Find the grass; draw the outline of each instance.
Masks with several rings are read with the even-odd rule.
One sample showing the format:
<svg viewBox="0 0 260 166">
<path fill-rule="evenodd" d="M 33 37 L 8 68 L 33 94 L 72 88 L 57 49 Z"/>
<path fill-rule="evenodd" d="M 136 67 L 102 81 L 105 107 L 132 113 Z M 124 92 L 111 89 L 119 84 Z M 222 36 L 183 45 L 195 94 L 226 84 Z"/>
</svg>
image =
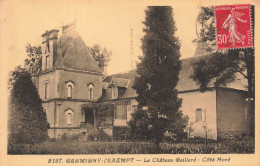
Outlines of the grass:
<svg viewBox="0 0 260 166">
<path fill-rule="evenodd" d="M 240 153 L 254 153 L 254 144 L 247 141 L 228 141 L 208 143 L 207 147 L 202 143 L 177 143 L 173 144 L 165 143 L 161 143 L 160 149 L 156 149 L 155 145 L 150 142 L 91 142 L 72 140 L 60 140 L 58 141 L 46 141 L 39 144 L 35 144 L 32 148 L 31 152 L 29 152 L 27 147 L 23 154 L 159 154 L 157 153 L 164 154 L 217 154 Z"/>
</svg>

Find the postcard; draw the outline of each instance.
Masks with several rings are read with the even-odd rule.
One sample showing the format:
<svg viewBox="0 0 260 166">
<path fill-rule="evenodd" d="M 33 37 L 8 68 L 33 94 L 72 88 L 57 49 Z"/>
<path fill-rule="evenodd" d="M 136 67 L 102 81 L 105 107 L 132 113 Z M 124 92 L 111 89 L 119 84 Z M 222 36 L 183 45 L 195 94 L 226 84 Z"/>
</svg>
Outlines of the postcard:
<svg viewBox="0 0 260 166">
<path fill-rule="evenodd" d="M 0 138 L 1 142 L 0 165 L 6 166 L 53 165 L 81 166 L 86 165 L 230 165 L 259 165 L 259 131 L 258 77 L 259 67 L 259 17 L 260 3 L 254 0 L 240 1 L 231 0 L 211 1 L 192 0 L 136 1 L 125 0 L 91 1 L 79 0 L 75 1 L 25 0 L 2 0 L 0 4 L 0 47 L 1 95 Z"/>
</svg>

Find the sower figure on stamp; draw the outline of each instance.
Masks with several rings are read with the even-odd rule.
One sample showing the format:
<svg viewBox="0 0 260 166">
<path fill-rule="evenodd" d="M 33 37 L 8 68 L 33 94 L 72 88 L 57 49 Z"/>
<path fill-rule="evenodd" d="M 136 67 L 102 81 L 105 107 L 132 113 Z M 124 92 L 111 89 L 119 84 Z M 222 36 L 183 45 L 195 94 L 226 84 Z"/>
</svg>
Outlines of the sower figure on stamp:
<svg viewBox="0 0 260 166">
<path fill-rule="evenodd" d="M 233 9 L 232 7 L 231 12 L 226 20 L 223 24 L 222 27 L 226 29 L 227 28 L 229 28 L 229 34 L 230 38 L 229 42 L 233 44 L 231 45 L 235 45 L 235 43 L 240 43 L 241 41 L 243 46 L 244 44 L 244 39 L 246 38 L 245 35 L 243 35 L 237 31 L 236 19 L 237 20 L 241 22 L 245 23 L 248 21 L 246 20 L 242 20 L 240 17 L 244 15 L 244 13 L 237 12 L 236 13 L 234 7 Z"/>
</svg>

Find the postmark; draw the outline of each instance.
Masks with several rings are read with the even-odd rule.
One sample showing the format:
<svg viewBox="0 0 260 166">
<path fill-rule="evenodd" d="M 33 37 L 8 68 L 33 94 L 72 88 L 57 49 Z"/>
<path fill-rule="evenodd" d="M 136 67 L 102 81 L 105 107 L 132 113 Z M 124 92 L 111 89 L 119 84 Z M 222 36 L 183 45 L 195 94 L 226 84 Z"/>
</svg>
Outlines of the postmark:
<svg viewBox="0 0 260 166">
<path fill-rule="evenodd" d="M 215 6 L 216 28 L 216 33 L 217 49 L 227 49 L 244 48 L 253 47 L 252 32 L 251 20 L 251 16 L 250 5 L 248 4 L 243 5 L 239 4 L 241 5 L 233 5 Z"/>
</svg>

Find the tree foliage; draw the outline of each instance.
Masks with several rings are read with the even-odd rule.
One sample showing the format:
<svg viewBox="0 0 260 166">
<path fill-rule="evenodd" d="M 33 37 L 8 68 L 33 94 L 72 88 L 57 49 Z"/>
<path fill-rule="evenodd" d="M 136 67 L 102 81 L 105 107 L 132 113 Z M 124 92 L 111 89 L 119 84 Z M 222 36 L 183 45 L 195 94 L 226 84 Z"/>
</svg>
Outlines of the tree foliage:
<svg viewBox="0 0 260 166">
<path fill-rule="evenodd" d="M 209 53 L 207 57 L 202 58 L 197 62 L 193 64 L 194 71 L 194 75 L 191 77 L 199 84 L 201 91 L 207 90 L 210 86 L 214 85 L 215 87 L 224 86 L 234 81 L 238 77 L 247 80 L 248 98 L 253 101 L 250 109 L 251 121 L 251 127 L 249 128 L 254 129 L 254 112 L 255 82 L 255 63 L 254 48 L 239 49 L 221 50 L 216 50 L 216 44 L 215 31 L 216 33 L 215 24 L 214 7 L 201 7 L 200 13 L 197 18 L 197 21 L 201 27 L 198 39 L 194 40 L 198 45 L 202 44 L 206 46 Z M 253 21 L 252 22 L 254 27 L 254 16 L 252 16 Z M 254 8 L 252 8 L 252 14 L 254 14 Z M 253 134 L 255 132 L 252 129 L 251 133 Z"/>
<path fill-rule="evenodd" d="M 9 107 L 8 126 L 9 136 L 8 153 L 16 153 L 16 146 L 23 144 L 28 144 L 33 145 L 34 143 L 38 143 L 44 141 L 48 136 L 47 132 L 48 126 L 46 115 L 41 104 L 41 100 L 39 96 L 36 88 L 33 84 L 31 79 L 31 75 L 26 71 L 15 71 L 13 87 L 11 91 L 10 99 L 9 103 Z"/>
<path fill-rule="evenodd" d="M 100 65 L 107 65 L 108 61 L 109 63 L 110 57 L 112 54 L 112 52 L 107 50 L 106 48 L 103 48 L 99 45 L 96 44 L 92 47 L 90 47 L 90 51 L 94 58 L 99 64 Z"/>
<path fill-rule="evenodd" d="M 132 119 L 129 123 L 129 126 L 131 126 L 130 131 L 131 129 L 131 136 L 136 140 L 150 140 L 151 138 L 151 134 L 149 130 L 149 119 L 147 114 L 144 110 L 138 109 L 137 111 L 132 114 Z"/>
<path fill-rule="evenodd" d="M 174 36 L 176 31 L 172 8 L 167 6 L 156 7 L 148 7 L 145 12 L 146 16 L 144 23 L 145 27 L 144 29 L 145 35 L 142 40 L 142 46 L 143 56 L 140 63 L 137 66 L 137 75 L 133 88 L 137 91 L 138 111 L 133 114 L 134 119 L 130 124 L 132 129 L 140 127 L 147 129 L 137 130 L 137 132 L 149 132 L 149 134 L 141 133 L 142 134 L 149 135 L 153 138 L 157 147 L 162 140 L 165 132 L 173 130 L 178 118 L 183 118 L 182 112 L 179 109 L 181 105 L 181 99 L 178 99 L 176 87 L 178 81 L 179 73 L 181 66 L 181 61 L 179 60 L 180 54 L 180 46 L 178 38 Z M 140 113 L 140 117 L 136 115 Z M 145 111 L 142 109 L 147 108 Z"/>
<path fill-rule="evenodd" d="M 20 65 L 15 68 L 15 70 L 9 73 L 8 84 L 8 89 L 12 89 L 13 85 L 15 82 L 15 81 L 20 74 L 26 71 L 30 73 L 31 74 L 36 74 L 40 72 L 42 64 L 42 55 L 41 46 L 32 46 L 32 45 L 28 43 L 26 46 L 26 51 L 27 57 L 24 61 L 24 65 L 22 66 Z"/>
<path fill-rule="evenodd" d="M 25 59 L 24 64 L 24 68 L 31 73 L 35 74 L 40 72 L 42 64 L 42 55 L 41 46 L 32 46 L 32 45 L 28 43 L 26 47 L 27 58 Z"/>
</svg>

